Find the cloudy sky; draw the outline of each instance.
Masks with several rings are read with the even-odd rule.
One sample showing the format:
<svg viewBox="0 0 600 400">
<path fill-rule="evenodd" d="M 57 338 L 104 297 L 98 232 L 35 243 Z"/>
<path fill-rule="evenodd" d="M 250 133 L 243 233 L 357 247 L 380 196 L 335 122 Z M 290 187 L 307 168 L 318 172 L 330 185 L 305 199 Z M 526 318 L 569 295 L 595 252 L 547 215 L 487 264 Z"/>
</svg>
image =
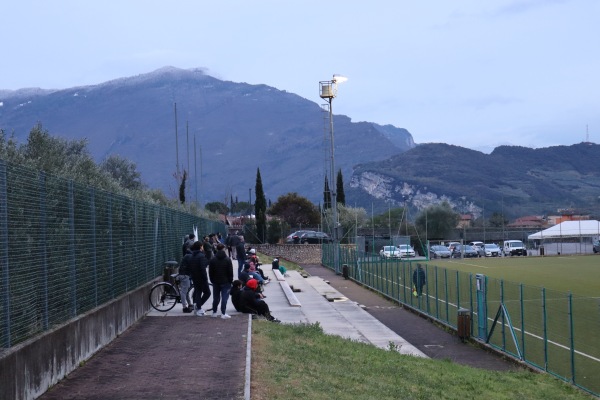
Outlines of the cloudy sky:
<svg viewBox="0 0 600 400">
<path fill-rule="evenodd" d="M 347 115 L 354 121 L 368 121 L 408 128 L 417 143 L 444 142 L 488 152 L 498 145 L 507 144 L 535 147 L 575 144 L 587 139 L 600 144 L 600 0 L 374 0 L 368 1 L 348 0 L 187 0 L 171 1 L 137 0 L 115 1 L 20 0 L 2 2 L 0 9 L 3 37 L 1 41 L 0 89 L 35 87 L 58 89 L 102 83 L 109 80 L 146 73 L 165 66 L 184 68 L 204 68 L 209 74 L 223 80 L 267 85 L 293 93 L 320 104 L 318 82 L 339 73 L 349 78 L 340 88 L 333 105 L 334 113 Z"/>
</svg>

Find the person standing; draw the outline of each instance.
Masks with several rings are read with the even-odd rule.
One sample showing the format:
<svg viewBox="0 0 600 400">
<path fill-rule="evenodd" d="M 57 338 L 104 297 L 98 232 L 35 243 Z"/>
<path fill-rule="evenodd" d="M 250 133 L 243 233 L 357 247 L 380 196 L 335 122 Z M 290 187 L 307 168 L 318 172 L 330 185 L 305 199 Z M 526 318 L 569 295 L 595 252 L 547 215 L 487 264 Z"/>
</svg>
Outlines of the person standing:
<svg viewBox="0 0 600 400">
<path fill-rule="evenodd" d="M 422 267 L 421 264 L 417 264 L 417 268 L 414 270 L 412 278 L 414 286 L 416 293 L 417 296 L 421 296 L 423 287 L 426 283 L 426 276 L 425 272 Z"/>
<path fill-rule="evenodd" d="M 238 277 L 241 272 L 242 272 L 245 262 L 246 255 L 245 250 L 245 244 L 244 239 L 242 235 L 240 235 L 237 243 L 235 249 L 236 247 L 236 255 L 238 263 Z"/>
<path fill-rule="evenodd" d="M 203 249 L 205 257 L 209 260 L 213 257 L 213 247 L 211 242 L 210 241 L 209 236 L 204 236 L 203 241 Z"/>
<path fill-rule="evenodd" d="M 191 252 L 190 247 L 191 249 L 191 245 L 195 242 L 195 234 L 192 233 L 185 236 L 184 241 L 182 248 L 183 256 Z"/>
<path fill-rule="evenodd" d="M 185 256 L 182 261 L 182 265 L 186 265 L 192 279 L 194 287 L 194 300 L 197 316 L 203 316 L 205 313 L 202 307 L 210 297 L 211 293 L 208 281 L 207 271 L 208 261 L 202 251 L 202 243 L 199 241 L 195 241 L 191 247 L 192 253 Z"/>
<path fill-rule="evenodd" d="M 213 290 L 212 317 L 218 317 L 217 310 L 220 302 L 221 308 L 221 319 L 227 319 L 232 318 L 226 313 L 226 309 L 233 280 L 233 267 L 231 259 L 226 256 L 224 244 L 220 243 L 216 247 L 217 250 L 215 256 L 209 261 L 208 274 L 213 286 Z"/>
<path fill-rule="evenodd" d="M 191 313 L 194 309 L 193 303 L 193 299 L 191 299 L 192 303 L 188 303 L 188 293 L 191 287 L 189 264 L 183 264 L 183 259 L 180 268 L 179 266 L 179 271 L 176 277 L 179 287 L 181 303 L 182 303 L 184 313 Z"/>
</svg>

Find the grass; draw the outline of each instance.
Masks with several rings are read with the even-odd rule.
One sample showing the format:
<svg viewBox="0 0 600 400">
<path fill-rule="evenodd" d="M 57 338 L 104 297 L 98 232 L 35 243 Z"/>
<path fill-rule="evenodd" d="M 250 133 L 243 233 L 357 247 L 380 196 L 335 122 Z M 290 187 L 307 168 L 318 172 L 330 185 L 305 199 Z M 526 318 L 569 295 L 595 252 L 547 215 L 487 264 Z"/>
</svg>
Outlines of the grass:
<svg viewBox="0 0 600 400">
<path fill-rule="evenodd" d="M 587 255 L 572 255 L 568 256 L 534 257 L 513 257 L 440 260 L 432 260 L 428 264 L 434 264 L 445 268 L 464 272 L 481 273 L 489 277 L 553 290 L 572 293 L 580 296 L 589 297 L 598 296 L 598 286 L 600 282 L 600 257 Z"/>
<path fill-rule="evenodd" d="M 466 399 L 483 398 L 487 400 L 502 399 L 590 399 L 589 395 L 553 377 L 524 370 L 515 372 L 500 372 L 477 369 L 452 363 L 403 355 L 396 352 L 383 350 L 371 345 L 343 339 L 337 336 L 325 335 L 318 324 L 283 325 L 259 320 L 253 322 L 252 351 L 252 400 L 299 399 L 378 399 Z"/>
</svg>

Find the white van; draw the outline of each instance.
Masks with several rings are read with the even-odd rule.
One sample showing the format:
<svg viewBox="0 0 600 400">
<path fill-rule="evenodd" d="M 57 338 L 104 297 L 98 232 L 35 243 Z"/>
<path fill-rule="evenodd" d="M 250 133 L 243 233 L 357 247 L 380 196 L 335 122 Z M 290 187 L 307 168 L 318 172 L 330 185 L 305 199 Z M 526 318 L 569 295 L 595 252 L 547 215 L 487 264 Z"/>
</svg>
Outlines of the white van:
<svg viewBox="0 0 600 400">
<path fill-rule="evenodd" d="M 510 255 L 511 256 L 517 255 L 518 256 L 526 256 L 527 252 L 526 248 L 523 242 L 519 240 L 505 240 L 503 246 L 503 255 L 506 256 Z"/>
</svg>

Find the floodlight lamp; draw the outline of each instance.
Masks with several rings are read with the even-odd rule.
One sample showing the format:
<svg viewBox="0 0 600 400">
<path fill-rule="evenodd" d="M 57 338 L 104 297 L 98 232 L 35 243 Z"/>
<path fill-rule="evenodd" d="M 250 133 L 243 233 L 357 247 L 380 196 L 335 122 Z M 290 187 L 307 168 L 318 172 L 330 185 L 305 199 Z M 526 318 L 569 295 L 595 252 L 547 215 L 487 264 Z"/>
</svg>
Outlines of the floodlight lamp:
<svg viewBox="0 0 600 400">
<path fill-rule="evenodd" d="M 334 74 L 333 77 L 332 82 L 337 83 L 342 83 L 347 81 L 349 79 L 346 77 L 338 74 Z"/>
</svg>

